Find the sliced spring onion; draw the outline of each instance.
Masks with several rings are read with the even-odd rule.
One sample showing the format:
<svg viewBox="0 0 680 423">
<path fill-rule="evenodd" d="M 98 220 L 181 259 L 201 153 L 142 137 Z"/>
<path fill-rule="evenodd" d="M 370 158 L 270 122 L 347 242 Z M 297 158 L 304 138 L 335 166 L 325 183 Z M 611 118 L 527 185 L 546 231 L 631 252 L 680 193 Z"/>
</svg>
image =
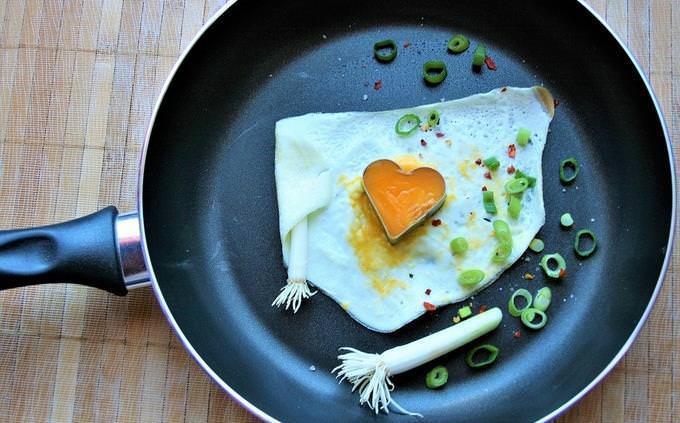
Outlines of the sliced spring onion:
<svg viewBox="0 0 680 423">
<path fill-rule="evenodd" d="M 467 270 L 461 273 L 458 278 L 458 284 L 465 286 L 472 286 L 477 284 L 483 280 L 486 274 L 482 271 L 477 269 L 470 269 L 472 270 Z"/>
<path fill-rule="evenodd" d="M 560 162 L 559 175 L 562 183 L 567 184 L 573 182 L 577 176 L 579 172 L 579 163 L 574 157 L 570 157 L 565 159 Z M 571 169 L 571 173 L 569 175 L 567 169 Z"/>
<path fill-rule="evenodd" d="M 437 126 L 440 122 L 440 115 L 438 111 L 436 110 L 431 110 L 428 115 L 428 124 L 430 128 Z"/>
<path fill-rule="evenodd" d="M 516 178 L 508 180 L 505 185 L 505 190 L 510 194 L 518 194 L 523 192 L 529 187 L 529 182 L 526 178 L 520 177 L 521 178 Z"/>
<path fill-rule="evenodd" d="M 423 77 L 428 83 L 433 84 L 438 84 L 442 82 L 447 76 L 447 71 L 446 66 L 444 62 L 439 60 L 431 60 L 423 63 Z"/>
<path fill-rule="evenodd" d="M 499 160 L 494 156 L 488 158 L 483 161 L 484 165 L 490 170 L 495 170 L 499 168 L 500 164 Z"/>
<path fill-rule="evenodd" d="M 527 179 L 529 183 L 528 187 L 530 188 L 535 186 L 537 179 L 534 177 L 529 176 L 521 171 L 520 170 L 516 170 L 515 174 L 515 178 L 517 179 L 521 178 L 525 178 Z"/>
<path fill-rule="evenodd" d="M 568 227 L 573 226 L 574 222 L 573 218 L 570 213 L 565 213 L 561 215 L 560 220 L 560 224 L 564 227 Z"/>
<path fill-rule="evenodd" d="M 574 248 L 575 252 L 581 257 L 586 257 L 592 254 L 595 250 L 597 246 L 597 242 L 596 237 L 593 232 L 587 229 L 582 229 L 577 232 L 575 237 Z M 580 245 L 582 237 L 590 238 L 591 242 L 592 242 L 590 247 L 586 249 L 582 249 Z"/>
<path fill-rule="evenodd" d="M 474 50 L 473 61 L 472 63 L 474 67 L 481 68 L 484 63 L 484 61 L 486 57 L 486 47 L 482 44 L 478 44 Z"/>
<path fill-rule="evenodd" d="M 534 238 L 530 243 L 528 248 L 537 253 L 538 253 L 542 252 L 544 248 L 544 243 L 542 240 L 538 238 Z"/>
<path fill-rule="evenodd" d="M 494 234 L 497 240 L 502 243 L 504 242 L 512 245 L 512 234 L 509 225 L 504 220 L 496 219 L 492 225 L 494 230 Z"/>
<path fill-rule="evenodd" d="M 535 308 L 529 308 L 524 310 L 521 314 L 521 320 L 524 325 L 532 329 L 537 330 L 543 328 L 546 324 L 548 319 L 546 314 L 542 311 Z M 535 317 L 539 315 L 540 319 L 538 322 L 534 323 Z"/>
<path fill-rule="evenodd" d="M 512 195 L 514 196 L 510 196 L 510 198 L 508 206 L 508 214 L 514 219 L 518 219 L 519 216 L 521 211 L 521 201 L 519 197 Z"/>
<path fill-rule="evenodd" d="M 373 47 L 374 55 L 377 60 L 381 62 L 386 63 L 390 62 L 396 58 L 397 54 L 397 45 L 395 41 L 390 39 L 387 39 L 376 42 Z"/>
<path fill-rule="evenodd" d="M 558 253 L 554 253 L 552 254 L 546 254 L 541 258 L 540 265 L 548 277 L 554 278 L 558 278 L 561 276 L 562 272 L 566 271 L 566 262 L 564 258 Z M 554 263 L 556 266 L 552 266 Z"/>
<path fill-rule="evenodd" d="M 529 309 L 532 305 L 532 294 L 527 290 L 522 288 L 514 291 L 508 302 L 508 310 L 510 314 L 514 317 L 519 317 L 525 309 Z M 516 302 L 517 297 L 525 298 L 526 304 L 519 309 Z"/>
<path fill-rule="evenodd" d="M 466 356 L 465 360 L 469 367 L 474 368 L 478 368 L 486 366 L 492 364 L 496 359 L 500 351 L 498 347 L 490 344 L 483 344 L 469 351 Z M 479 351 L 483 351 L 488 353 L 488 357 L 479 361 L 475 361 L 475 356 Z"/>
<path fill-rule="evenodd" d="M 449 41 L 447 45 L 448 50 L 455 54 L 459 54 L 465 51 L 469 48 L 470 43 L 468 38 L 459 34 L 452 37 Z"/>
<path fill-rule="evenodd" d="M 533 301 L 533 308 L 545 312 L 548 308 L 551 302 L 551 291 L 549 287 L 544 287 L 539 289 L 536 294 Z"/>
<path fill-rule="evenodd" d="M 426 374 L 426 384 L 427 388 L 432 389 L 437 389 L 443 386 L 447 383 L 448 379 L 448 372 L 445 367 L 440 365 L 434 368 Z"/>
<path fill-rule="evenodd" d="M 516 139 L 517 144 L 523 147 L 527 145 L 530 139 L 531 135 L 531 131 L 528 129 L 524 128 L 520 128 L 518 131 Z"/>
<path fill-rule="evenodd" d="M 494 200 L 494 195 L 493 191 L 483 191 L 482 194 L 483 200 L 483 204 L 486 212 L 490 214 L 495 214 L 497 213 L 497 209 Z"/>
<path fill-rule="evenodd" d="M 412 134 L 419 126 L 421 122 L 419 117 L 414 114 L 406 114 L 399 118 L 399 119 L 395 125 L 395 130 L 397 134 L 404 136 Z"/>
<path fill-rule="evenodd" d="M 458 255 L 463 254 L 467 251 L 468 247 L 468 243 L 465 238 L 461 237 L 457 237 L 457 238 L 452 239 L 450 243 L 450 249 L 453 255 Z"/>
<path fill-rule="evenodd" d="M 458 316 L 462 319 L 464 319 L 471 316 L 472 314 L 472 310 L 470 306 L 464 306 L 458 310 Z"/>
<path fill-rule="evenodd" d="M 492 262 L 499 264 L 505 263 L 512 252 L 512 244 L 507 242 L 501 242 L 496 245 L 491 259 Z"/>
</svg>

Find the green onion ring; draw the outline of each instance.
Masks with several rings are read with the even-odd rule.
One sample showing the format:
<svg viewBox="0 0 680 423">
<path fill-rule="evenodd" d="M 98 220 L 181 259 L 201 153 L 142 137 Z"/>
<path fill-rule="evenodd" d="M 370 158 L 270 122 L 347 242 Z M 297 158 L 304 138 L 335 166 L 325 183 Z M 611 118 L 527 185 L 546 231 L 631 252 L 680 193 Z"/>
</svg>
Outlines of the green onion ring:
<svg viewBox="0 0 680 423">
<path fill-rule="evenodd" d="M 539 289 L 536 294 L 533 301 L 533 308 L 540 311 L 545 312 L 548 308 L 551 302 L 551 298 L 552 296 L 551 291 L 549 287 L 544 287 Z"/>
<path fill-rule="evenodd" d="M 477 284 L 483 280 L 485 276 L 484 272 L 480 270 L 476 269 L 470 269 L 472 270 L 467 270 L 461 273 L 458 278 L 458 284 L 465 286 L 473 286 Z"/>
<path fill-rule="evenodd" d="M 516 196 L 511 196 L 509 201 L 508 208 L 508 214 L 514 219 L 518 219 L 521 211 L 521 200 Z"/>
<path fill-rule="evenodd" d="M 510 314 L 514 317 L 519 317 L 524 310 L 531 308 L 532 304 L 532 295 L 528 290 L 521 288 L 514 291 L 508 302 L 508 310 Z M 523 297 L 526 301 L 526 305 L 518 309 L 515 301 L 517 297 Z"/>
<path fill-rule="evenodd" d="M 495 214 L 497 213 L 497 209 L 494 200 L 494 195 L 493 191 L 483 191 L 482 194 L 483 200 L 483 204 L 486 212 L 490 214 Z"/>
<path fill-rule="evenodd" d="M 515 173 L 515 178 L 518 179 L 523 177 L 527 179 L 529 183 L 528 187 L 530 188 L 535 186 L 537 179 L 534 177 L 529 176 L 519 170 L 518 169 Z"/>
<path fill-rule="evenodd" d="M 437 366 L 427 373 L 425 379 L 427 388 L 432 389 L 437 389 L 443 386 L 447 383 L 448 379 L 448 373 L 447 369 L 443 366 Z"/>
<path fill-rule="evenodd" d="M 567 228 L 573 226 L 574 222 L 573 218 L 570 213 L 564 213 L 560 218 L 560 223 L 563 227 Z"/>
<path fill-rule="evenodd" d="M 447 46 L 448 50 L 455 54 L 459 54 L 465 51 L 469 48 L 470 42 L 468 38 L 459 34 L 454 36 L 448 41 Z"/>
<path fill-rule="evenodd" d="M 470 306 L 463 306 L 465 307 L 461 307 L 458 311 L 458 316 L 462 319 L 466 319 L 466 318 L 471 316 L 472 314 L 472 310 Z"/>
<path fill-rule="evenodd" d="M 486 47 L 482 44 L 478 44 L 474 51 L 473 60 L 472 65 L 473 63 L 473 67 L 480 68 L 482 67 L 486 58 Z"/>
<path fill-rule="evenodd" d="M 450 243 L 450 249 L 452 254 L 454 255 L 458 255 L 463 254 L 467 251 L 469 246 L 468 243 L 464 237 L 459 237 L 452 239 Z"/>
<path fill-rule="evenodd" d="M 512 234 L 509 226 L 504 220 L 498 219 L 493 222 L 493 227 L 496 239 L 500 242 L 504 242 L 512 244 Z"/>
<path fill-rule="evenodd" d="M 496 359 L 500 352 L 499 348 L 493 345 L 489 344 L 483 344 L 469 351 L 466 356 L 465 360 L 468 366 L 472 368 L 478 368 L 486 366 L 492 364 Z M 485 360 L 479 361 L 474 361 L 474 357 L 476 353 L 483 350 L 486 351 L 490 354 Z"/>
<path fill-rule="evenodd" d="M 446 66 L 444 62 L 439 60 L 431 60 L 423 63 L 423 77 L 428 83 L 433 84 L 438 84 L 442 82 L 447 76 L 447 71 Z"/>
<path fill-rule="evenodd" d="M 541 258 L 540 265 L 548 277 L 555 278 L 559 278 L 562 271 L 566 271 L 566 262 L 562 256 L 558 253 L 551 254 L 546 254 Z M 550 262 L 553 261 L 557 264 L 557 268 L 550 268 Z"/>
<path fill-rule="evenodd" d="M 531 241 L 528 248 L 537 253 L 538 253 L 542 252 L 544 248 L 544 243 L 541 239 L 537 238 L 536 238 Z"/>
<path fill-rule="evenodd" d="M 493 156 L 483 160 L 484 165 L 491 171 L 495 170 L 499 168 L 500 164 L 499 160 L 494 156 Z"/>
<path fill-rule="evenodd" d="M 537 330 L 543 328 L 546 324 L 548 319 L 546 314 L 542 311 L 534 308 L 529 308 L 524 310 L 521 314 L 521 320 L 524 325 L 532 329 Z M 542 319 L 537 323 L 532 323 L 535 318 L 537 314 Z"/>
<path fill-rule="evenodd" d="M 436 110 L 431 110 L 428 115 L 428 124 L 430 128 L 439 125 L 440 121 L 440 115 L 438 111 Z"/>
<path fill-rule="evenodd" d="M 575 236 L 574 249 L 577 254 L 581 257 L 587 257 L 591 255 L 595 250 L 597 246 L 597 242 L 596 237 L 593 232 L 587 229 L 582 229 L 577 232 Z M 581 238 L 585 236 L 591 238 L 592 244 L 590 248 L 583 250 L 580 247 Z"/>
<path fill-rule="evenodd" d="M 494 249 L 494 252 L 491 258 L 491 261 L 498 264 L 501 264 L 506 262 L 512 252 L 512 244 L 507 242 L 499 242 Z"/>
<path fill-rule="evenodd" d="M 414 114 L 406 114 L 399 118 L 399 119 L 395 125 L 395 130 L 398 135 L 406 136 L 412 134 L 419 127 L 421 122 L 419 117 Z"/>
<path fill-rule="evenodd" d="M 511 179 L 506 182 L 505 187 L 506 192 L 510 194 L 518 194 L 524 192 L 529 186 L 529 182 L 527 178 L 520 177 L 520 178 Z"/>
<path fill-rule="evenodd" d="M 531 132 L 529 129 L 525 128 L 520 128 L 517 133 L 516 140 L 517 144 L 523 147 L 527 145 L 531 137 Z"/>
<path fill-rule="evenodd" d="M 562 183 L 567 184 L 573 182 L 577 176 L 579 172 L 579 164 L 577 160 L 573 157 L 568 157 L 570 158 L 565 159 L 560 162 L 559 175 L 560 179 Z M 573 174 L 568 176 L 566 173 L 566 168 L 573 168 Z"/>
<path fill-rule="evenodd" d="M 374 52 L 374 56 L 377 60 L 381 62 L 386 63 L 390 62 L 396 58 L 397 54 L 397 45 L 395 41 L 390 39 L 387 39 L 376 42 L 373 47 Z M 382 51 L 388 48 L 390 50 L 386 53 Z"/>
</svg>

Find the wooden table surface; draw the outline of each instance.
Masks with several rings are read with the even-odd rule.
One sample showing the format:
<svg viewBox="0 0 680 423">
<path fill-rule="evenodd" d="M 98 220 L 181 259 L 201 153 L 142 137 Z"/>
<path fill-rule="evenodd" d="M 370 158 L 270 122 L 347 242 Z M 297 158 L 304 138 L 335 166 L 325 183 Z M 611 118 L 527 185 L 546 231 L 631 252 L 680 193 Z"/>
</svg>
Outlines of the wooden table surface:
<svg viewBox="0 0 680 423">
<path fill-rule="evenodd" d="M 175 60 L 201 26 L 221 6 L 221 0 L 0 0 L 0 228 L 10 228 L 52 223 L 82 215 L 112 203 L 124 211 L 133 210 L 138 155 L 155 98 Z M 192 361 L 167 326 L 150 289 L 137 290 L 122 298 L 79 286 L 40 286 L 6 291 L 0 297 L 0 421 L 230 421 L 243 422 L 256 420 L 215 386 Z M 670 421 L 680 414 L 680 280 L 676 271 L 680 258 L 676 248 L 670 271 L 652 316 L 626 357 L 605 381 L 560 420 L 566 422 Z M 680 0 L 594 0 L 590 2 L 630 47 L 653 84 L 674 139 L 680 139 Z"/>
</svg>

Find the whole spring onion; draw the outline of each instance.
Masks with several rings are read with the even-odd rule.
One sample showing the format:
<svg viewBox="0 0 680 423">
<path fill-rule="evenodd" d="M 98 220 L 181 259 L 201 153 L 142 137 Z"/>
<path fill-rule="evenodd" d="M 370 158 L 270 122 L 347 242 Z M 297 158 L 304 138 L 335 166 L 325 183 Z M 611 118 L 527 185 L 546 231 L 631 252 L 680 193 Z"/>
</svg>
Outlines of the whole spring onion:
<svg viewBox="0 0 680 423">
<path fill-rule="evenodd" d="M 542 252 L 544 248 L 544 243 L 542 240 L 538 238 L 534 238 L 530 243 L 528 248 L 537 253 L 538 253 Z"/>
<path fill-rule="evenodd" d="M 560 224 L 564 227 L 568 227 L 573 226 L 574 222 L 573 218 L 570 213 L 565 213 L 561 215 L 560 220 Z"/>
<path fill-rule="evenodd" d="M 564 258 L 558 253 L 551 254 L 547 254 L 542 257 L 540 261 L 540 265 L 548 277 L 554 278 L 558 278 L 561 276 L 562 272 L 566 271 L 566 262 Z M 556 265 L 555 267 L 552 267 L 552 263 Z"/>
<path fill-rule="evenodd" d="M 494 195 L 493 191 L 483 191 L 482 194 L 483 200 L 483 204 L 486 212 L 490 214 L 495 214 L 497 213 L 497 209 L 494 200 Z"/>
<path fill-rule="evenodd" d="M 308 224 L 306 216 L 291 229 L 291 243 L 287 282 L 273 302 L 272 306 L 279 307 L 285 304 L 286 311 L 291 306 L 294 313 L 298 311 L 303 299 L 307 299 L 314 295 L 317 291 L 311 291 L 306 278 L 308 247 Z"/>
<path fill-rule="evenodd" d="M 377 414 L 381 410 L 389 413 L 389 407 L 392 403 L 396 409 L 409 415 L 420 415 L 403 409 L 391 397 L 391 392 L 394 386 L 390 379 L 393 376 L 415 368 L 474 340 L 498 327 L 502 319 L 502 311 L 498 308 L 493 308 L 452 326 L 407 344 L 390 349 L 380 354 L 374 353 L 366 353 L 353 348 L 343 347 L 339 349 L 344 352 L 337 357 L 342 363 L 332 370 L 341 381 L 348 380 L 354 390 L 358 390 L 360 398 L 360 404 L 366 404 Z"/>
<path fill-rule="evenodd" d="M 551 291 L 549 287 L 544 287 L 539 289 L 534 297 L 532 307 L 537 310 L 544 312 L 547 310 L 551 302 Z"/>
<path fill-rule="evenodd" d="M 563 184 L 569 184 L 575 180 L 579 172 L 579 163 L 574 157 L 570 157 L 565 159 L 560 162 L 559 175 L 560 179 Z M 569 175 L 567 169 L 571 169 L 571 173 Z"/>
<path fill-rule="evenodd" d="M 587 229 L 582 229 L 577 232 L 575 238 L 574 247 L 575 253 L 581 257 L 587 257 L 591 255 L 595 250 L 597 246 L 597 242 L 596 237 L 593 232 Z M 581 242 L 583 237 L 590 238 L 591 242 L 591 246 L 586 249 L 581 249 Z"/>
<path fill-rule="evenodd" d="M 500 164 L 499 160 L 494 156 L 488 158 L 483 161 L 484 165 L 491 171 L 496 170 L 499 168 Z"/>
<path fill-rule="evenodd" d="M 524 310 L 529 309 L 532 305 L 532 295 L 528 290 L 521 288 L 514 291 L 508 302 L 508 311 L 512 317 L 516 317 L 520 316 Z M 517 306 L 516 300 L 518 297 L 525 298 L 526 303 L 523 307 L 519 308 Z"/>
<path fill-rule="evenodd" d="M 465 286 L 473 286 L 477 284 L 483 280 L 486 274 L 482 271 L 477 269 L 471 269 L 462 272 L 458 278 L 458 284 Z"/>
<path fill-rule="evenodd" d="M 530 139 L 531 135 L 531 131 L 525 128 L 520 128 L 518 131 L 516 139 L 517 144 L 523 147 L 527 145 Z"/>
<path fill-rule="evenodd" d="M 521 320 L 524 325 L 532 329 L 537 330 L 543 328 L 546 324 L 548 319 L 546 314 L 542 311 L 534 308 L 528 308 L 522 312 L 521 316 Z M 534 323 L 535 317 L 539 315 L 540 319 L 538 322 Z"/>
<path fill-rule="evenodd" d="M 431 110 L 428 115 L 428 126 L 431 128 L 436 126 L 439 125 L 440 121 L 440 115 L 438 111 L 436 110 Z"/>
<path fill-rule="evenodd" d="M 470 43 L 468 38 L 459 34 L 454 36 L 448 41 L 447 45 L 447 49 L 451 52 L 455 54 L 459 54 L 465 51 L 469 48 Z"/>
<path fill-rule="evenodd" d="M 448 372 L 446 367 L 440 365 L 434 368 L 426 374 L 426 387 L 430 389 L 437 389 L 443 386 L 447 383 L 448 379 Z"/>
<path fill-rule="evenodd" d="M 499 242 L 504 243 L 502 242 L 508 243 L 512 246 L 512 234 L 509 225 L 504 220 L 498 219 L 492 223 L 494 231 L 494 235 Z"/>
<path fill-rule="evenodd" d="M 463 306 L 465 307 L 461 307 L 458 311 L 458 315 L 461 319 L 465 319 L 471 316 L 472 314 L 472 310 L 470 306 Z"/>
<path fill-rule="evenodd" d="M 478 44 L 475 49 L 474 51 L 472 65 L 477 68 L 481 68 L 486 58 L 486 47 L 482 44 Z"/>
<path fill-rule="evenodd" d="M 469 367 L 474 368 L 478 368 L 487 366 L 493 363 L 496 359 L 500 351 L 496 346 L 489 344 L 483 344 L 469 351 L 466 356 L 465 360 Z M 480 361 L 475 361 L 475 357 L 480 351 L 484 351 L 488 353 L 487 358 Z"/>
<path fill-rule="evenodd" d="M 525 191 L 529 186 L 529 182 L 526 178 L 520 177 L 521 178 L 516 178 L 508 180 L 505 185 L 505 191 L 512 195 L 521 193 Z"/>
<path fill-rule="evenodd" d="M 518 197 L 513 195 L 514 196 L 510 196 L 508 207 L 508 214 L 514 219 L 518 219 L 519 216 L 521 211 L 521 201 Z"/>
<path fill-rule="evenodd" d="M 420 118 L 414 114 L 406 114 L 399 118 L 395 125 L 395 131 L 398 135 L 405 136 L 412 134 L 419 126 L 421 122 Z"/>
<path fill-rule="evenodd" d="M 397 54 L 397 45 L 395 41 L 390 39 L 387 39 L 376 42 L 373 47 L 374 55 L 377 60 L 381 62 L 386 63 L 390 62 L 396 58 Z"/>
<path fill-rule="evenodd" d="M 453 239 L 450 243 L 450 249 L 453 255 L 458 255 L 463 254 L 467 251 L 468 247 L 468 243 L 465 238 L 461 237 L 458 237 Z"/>
<path fill-rule="evenodd" d="M 491 260 L 493 262 L 499 264 L 505 263 L 509 257 L 512 252 L 512 244 L 505 242 L 499 242 L 496 246 L 492 255 Z"/>
<path fill-rule="evenodd" d="M 447 71 L 446 66 L 444 62 L 439 60 L 431 60 L 423 63 L 423 77 L 425 81 L 431 84 L 439 84 L 445 79 L 447 75 Z"/>
<path fill-rule="evenodd" d="M 538 180 L 534 177 L 529 176 L 519 170 L 518 169 L 515 173 L 515 178 L 517 179 L 522 178 L 526 178 L 529 183 L 528 187 L 530 188 L 534 187 L 537 181 Z"/>
</svg>

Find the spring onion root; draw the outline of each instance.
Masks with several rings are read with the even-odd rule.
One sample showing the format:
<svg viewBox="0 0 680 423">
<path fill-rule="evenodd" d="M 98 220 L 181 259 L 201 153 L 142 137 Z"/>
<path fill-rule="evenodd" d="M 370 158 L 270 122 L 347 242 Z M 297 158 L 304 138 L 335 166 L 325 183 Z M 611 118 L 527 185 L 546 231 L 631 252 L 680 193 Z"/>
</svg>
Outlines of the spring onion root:
<svg viewBox="0 0 680 423">
<path fill-rule="evenodd" d="M 390 349 L 380 354 L 373 354 L 362 352 L 353 348 L 343 347 L 339 349 L 344 352 L 337 357 L 342 363 L 333 370 L 340 382 L 347 380 L 352 385 L 352 390 L 358 390 L 360 397 L 360 404 L 367 404 L 376 414 L 382 411 L 389 412 L 388 406 L 392 403 L 397 410 L 406 414 L 422 416 L 416 413 L 408 412 L 398 405 L 391 397 L 391 391 L 395 388 L 389 377 L 418 367 L 474 340 L 498 327 L 502 319 L 502 311 L 498 308 L 493 308 L 452 326 L 407 344 Z"/>
<path fill-rule="evenodd" d="M 290 258 L 287 283 L 283 288 L 272 304 L 272 306 L 279 307 L 284 304 L 286 311 L 291 305 L 294 313 L 299 310 L 302 300 L 309 298 L 314 295 L 317 291 L 312 292 L 306 280 L 308 230 L 307 219 L 306 217 L 295 225 L 291 231 L 291 241 Z"/>
</svg>

